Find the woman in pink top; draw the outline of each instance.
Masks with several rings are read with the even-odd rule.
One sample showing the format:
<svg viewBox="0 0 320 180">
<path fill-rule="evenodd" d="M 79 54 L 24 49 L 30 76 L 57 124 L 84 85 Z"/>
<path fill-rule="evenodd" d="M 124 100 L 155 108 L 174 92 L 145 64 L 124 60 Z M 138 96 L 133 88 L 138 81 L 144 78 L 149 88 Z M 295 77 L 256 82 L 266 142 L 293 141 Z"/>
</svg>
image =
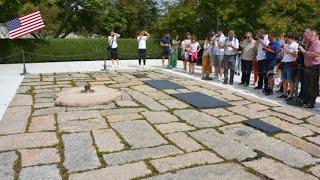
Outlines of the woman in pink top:
<svg viewBox="0 0 320 180">
<path fill-rule="evenodd" d="M 198 57 L 198 54 L 201 48 L 199 43 L 197 41 L 197 36 L 193 35 L 191 39 L 191 43 L 189 48 L 187 48 L 189 55 L 189 72 L 190 74 L 194 74 L 195 64 Z"/>
</svg>

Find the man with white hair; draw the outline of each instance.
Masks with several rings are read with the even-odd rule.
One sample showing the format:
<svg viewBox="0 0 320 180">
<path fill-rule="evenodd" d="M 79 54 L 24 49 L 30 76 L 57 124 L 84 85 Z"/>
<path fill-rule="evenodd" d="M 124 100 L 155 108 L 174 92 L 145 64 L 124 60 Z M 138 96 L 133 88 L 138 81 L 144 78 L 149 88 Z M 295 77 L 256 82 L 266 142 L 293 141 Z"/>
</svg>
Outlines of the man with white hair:
<svg viewBox="0 0 320 180">
<path fill-rule="evenodd" d="M 314 105 L 317 97 L 319 93 L 319 78 L 320 72 L 319 74 L 320 60 L 320 42 L 316 31 L 306 31 L 304 38 L 306 42 L 306 48 L 299 46 L 300 51 L 304 54 L 305 72 L 304 77 L 305 75 L 306 91 L 306 95 L 304 99 L 304 107 L 307 108 L 314 108 Z"/>
<path fill-rule="evenodd" d="M 230 70 L 230 79 L 229 84 L 232 85 L 233 85 L 233 81 L 235 72 L 235 59 L 237 52 L 239 48 L 239 42 L 237 38 L 235 38 L 235 32 L 232 30 L 230 30 L 228 34 L 228 36 L 224 43 L 224 57 L 223 61 L 224 65 L 224 79 L 225 77 L 223 84 L 227 84 L 228 82 L 228 78 L 229 68 Z"/>
</svg>

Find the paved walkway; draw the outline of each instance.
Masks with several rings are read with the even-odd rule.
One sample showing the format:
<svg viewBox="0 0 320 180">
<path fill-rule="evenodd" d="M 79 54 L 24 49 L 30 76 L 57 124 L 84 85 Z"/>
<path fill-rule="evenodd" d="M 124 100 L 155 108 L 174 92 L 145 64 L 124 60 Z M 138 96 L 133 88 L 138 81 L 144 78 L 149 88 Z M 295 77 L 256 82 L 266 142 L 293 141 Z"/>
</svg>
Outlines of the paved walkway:
<svg viewBox="0 0 320 180">
<path fill-rule="evenodd" d="M 229 86 L 222 86 L 216 82 L 207 83 L 174 73 L 158 69 L 153 70 L 132 68 L 131 70 L 113 70 L 108 73 L 92 72 L 75 73 L 77 72 L 34 74 L 25 76 L 0 123 L 0 179 L 105 179 L 263 179 L 267 178 L 276 179 L 316 179 L 320 177 L 320 117 L 317 112 L 280 105 L 272 100 L 264 100 L 260 98 L 235 91 Z M 61 89 L 77 86 L 82 86 L 87 83 L 94 85 L 106 85 L 112 88 L 119 89 L 122 93 L 122 99 L 108 105 L 85 107 L 58 107 L 54 105 L 54 98 Z M 197 109 L 172 97 L 170 94 L 180 92 L 200 92 L 220 99 L 229 102 L 232 106 L 216 109 Z M 283 133 L 268 135 L 259 130 L 243 125 L 243 121 L 256 118 L 283 129 Z M 144 79 L 166 79 L 186 87 L 186 89 L 168 90 L 161 91 L 150 87 L 143 83 Z M 144 73 L 149 78 L 139 79 L 133 75 Z"/>
</svg>

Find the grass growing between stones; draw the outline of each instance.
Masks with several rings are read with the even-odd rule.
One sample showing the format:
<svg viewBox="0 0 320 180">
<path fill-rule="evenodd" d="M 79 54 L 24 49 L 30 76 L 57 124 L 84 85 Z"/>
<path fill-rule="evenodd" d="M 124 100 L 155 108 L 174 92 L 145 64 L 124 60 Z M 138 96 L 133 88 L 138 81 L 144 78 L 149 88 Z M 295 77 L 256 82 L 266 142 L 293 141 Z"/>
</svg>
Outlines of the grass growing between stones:
<svg viewBox="0 0 320 180">
<path fill-rule="evenodd" d="M 14 180 L 18 180 L 19 179 L 19 175 L 21 171 L 22 167 L 21 166 L 21 162 L 22 158 L 21 157 L 21 153 L 17 151 L 16 153 L 18 157 L 14 162 L 14 167 L 13 165 L 14 173 Z"/>
<path fill-rule="evenodd" d="M 67 180 L 68 178 L 67 170 L 63 165 L 65 159 L 64 154 L 64 143 L 62 137 L 63 133 L 59 132 L 59 129 L 57 121 L 58 116 L 56 112 L 54 115 L 55 120 L 56 124 L 55 122 L 56 130 L 57 130 L 56 133 L 58 140 L 59 141 L 57 145 L 56 146 L 58 153 L 60 156 L 61 161 L 62 162 L 58 163 L 58 167 L 60 171 L 59 171 L 61 176 L 63 180 Z"/>
</svg>

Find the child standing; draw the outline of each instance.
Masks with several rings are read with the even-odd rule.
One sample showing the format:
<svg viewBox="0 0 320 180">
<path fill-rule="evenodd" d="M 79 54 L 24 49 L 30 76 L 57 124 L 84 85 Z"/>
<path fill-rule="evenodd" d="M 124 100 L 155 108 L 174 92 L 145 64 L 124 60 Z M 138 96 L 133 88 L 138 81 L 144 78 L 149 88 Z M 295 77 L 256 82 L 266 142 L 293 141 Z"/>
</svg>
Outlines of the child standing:
<svg viewBox="0 0 320 180">
<path fill-rule="evenodd" d="M 196 61 L 198 57 L 198 54 L 201 48 L 199 43 L 197 41 L 197 36 L 193 35 L 191 39 L 191 43 L 189 48 L 187 48 L 187 50 L 189 54 L 189 72 L 190 74 L 194 74 L 195 66 Z"/>
</svg>

